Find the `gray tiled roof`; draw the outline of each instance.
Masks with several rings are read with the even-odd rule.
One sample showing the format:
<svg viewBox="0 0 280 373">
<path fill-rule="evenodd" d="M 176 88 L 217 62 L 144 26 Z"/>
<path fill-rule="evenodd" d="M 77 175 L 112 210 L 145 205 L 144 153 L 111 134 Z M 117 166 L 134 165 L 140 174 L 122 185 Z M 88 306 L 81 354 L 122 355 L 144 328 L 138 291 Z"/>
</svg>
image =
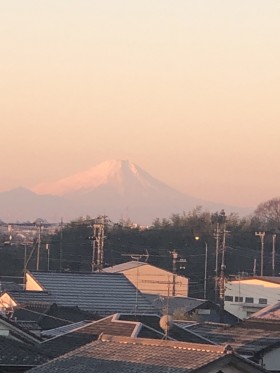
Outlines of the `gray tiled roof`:
<svg viewBox="0 0 280 373">
<path fill-rule="evenodd" d="M 162 340 L 140 339 L 121 337 L 114 337 L 104 335 L 98 340 L 69 353 L 66 355 L 31 371 L 44 373 L 56 371 L 57 372 L 69 372 L 82 373 L 90 371 L 98 372 L 119 372 L 126 373 L 130 372 L 155 373 L 186 373 L 220 359 L 225 355 L 225 351 L 224 347 L 218 346 L 198 345 Z"/>
<path fill-rule="evenodd" d="M 0 281 L 0 292 L 8 291 L 13 290 L 22 290 L 23 288 L 23 286 L 14 282 L 12 282 Z"/>
<path fill-rule="evenodd" d="M 73 329 L 69 329 L 64 333 L 46 340 L 40 344 L 40 350 L 49 357 L 56 357 L 73 350 L 97 339 L 102 333 L 119 336 L 131 336 L 141 328 L 140 323 L 127 321 L 122 321 L 118 319 L 119 314 L 115 314 L 96 321 L 81 325 L 74 324 Z M 46 331 L 44 334 L 49 335 Z M 51 334 L 55 333 L 51 330 Z"/>
<path fill-rule="evenodd" d="M 208 302 L 207 300 L 188 297 L 176 296 L 170 296 L 170 297 L 154 294 L 149 294 L 145 293 L 144 296 L 156 307 L 160 309 L 167 308 L 167 306 L 170 313 L 174 313 L 175 310 L 182 309 L 186 312 L 189 312 L 204 304 Z"/>
<path fill-rule="evenodd" d="M 97 313 L 101 315 L 106 315 L 119 312 L 132 313 L 136 312 L 141 313 L 157 313 L 156 309 L 150 303 L 134 286 L 123 274 L 117 273 L 62 273 L 40 272 L 32 272 L 31 275 L 41 286 L 44 290 L 50 293 L 58 305 L 69 306 L 78 306 L 80 309 Z"/>
<path fill-rule="evenodd" d="M 134 268 L 141 267 L 139 266 L 147 265 L 147 263 L 145 262 L 134 261 L 131 261 L 127 262 L 119 264 L 109 267 L 103 269 L 104 272 L 108 272 L 112 273 L 121 272 Z"/>
<path fill-rule="evenodd" d="M 271 320 L 280 321 L 280 302 L 275 303 L 277 304 L 273 304 L 266 307 L 258 311 L 252 315 L 251 315 L 250 319 L 258 319 Z"/>
<path fill-rule="evenodd" d="M 38 303 L 43 304 L 50 305 L 54 303 L 54 299 L 53 298 L 47 291 L 32 291 L 18 290 L 14 290 L 12 291 L 7 291 L 6 293 L 11 296 L 12 300 L 13 298 L 17 304 L 25 304 Z"/>
<path fill-rule="evenodd" d="M 265 370 L 231 353 L 224 347 L 220 346 L 200 345 L 163 340 L 141 339 L 125 337 L 117 337 L 103 335 L 99 339 L 65 355 L 39 367 L 30 370 L 30 373 L 85 373 L 89 372 L 102 373 L 178 373 L 205 373 L 214 370 L 218 370 L 230 365 L 234 367 L 242 365 L 246 369 L 236 371 L 253 372 L 266 372 Z"/>
<path fill-rule="evenodd" d="M 233 326 L 211 323 L 199 323 L 188 326 L 187 330 L 193 331 L 197 334 L 206 338 L 218 344 L 222 344 L 229 343 L 234 350 L 243 355 L 253 356 L 254 354 L 276 345 L 280 344 L 280 324 L 260 322 L 251 322 L 245 321 Z"/>
<path fill-rule="evenodd" d="M 34 350 L 34 347 L 30 347 L 23 343 L 11 338 L 0 336 L 0 366 L 24 366 L 25 368 L 35 366 L 43 363 L 48 360 L 42 355 Z"/>
</svg>

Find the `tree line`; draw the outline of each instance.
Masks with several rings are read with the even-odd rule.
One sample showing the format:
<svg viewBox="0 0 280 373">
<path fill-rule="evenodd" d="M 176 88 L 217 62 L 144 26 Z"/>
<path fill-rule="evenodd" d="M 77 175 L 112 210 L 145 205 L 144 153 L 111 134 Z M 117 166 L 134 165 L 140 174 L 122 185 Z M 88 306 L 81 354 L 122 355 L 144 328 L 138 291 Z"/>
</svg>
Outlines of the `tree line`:
<svg viewBox="0 0 280 373">
<path fill-rule="evenodd" d="M 200 206 L 190 211 L 172 215 L 162 219 L 156 218 L 151 226 L 145 229 L 139 226 L 132 225 L 130 221 L 121 221 L 114 224 L 107 219 L 104 223 L 104 266 L 112 266 L 130 260 L 146 260 L 153 265 L 173 271 L 172 251 L 176 251 L 178 255 L 176 262 L 176 273 L 184 275 L 190 278 L 190 295 L 196 297 L 202 296 L 206 259 L 206 244 L 207 246 L 207 282 L 210 295 L 214 282 L 214 277 L 220 273 L 223 244 L 223 227 L 226 222 L 225 245 L 225 273 L 227 278 L 238 275 L 260 275 L 261 253 L 260 237 L 255 232 L 265 232 L 263 259 L 263 275 L 272 275 L 272 269 L 273 259 L 272 255 L 273 235 L 276 235 L 274 264 L 275 268 L 274 274 L 278 275 L 280 271 L 280 256 L 278 250 L 279 245 L 277 237 L 280 232 L 280 198 L 275 198 L 260 204 L 251 216 L 241 217 L 237 214 L 220 211 L 213 213 L 205 210 Z M 91 271 L 94 252 L 94 241 L 92 224 L 95 220 L 88 216 L 85 220 L 81 218 L 64 225 L 53 236 L 41 236 L 40 265 L 40 270 L 73 271 Z M 23 250 L 15 247 L 5 252 L 0 252 L 0 267 L 1 273 L 9 273 L 7 262 L 11 264 L 12 271 L 16 274 L 22 272 Z M 27 257 L 32 249 L 34 252 L 28 263 L 27 269 L 36 270 L 36 252 L 31 246 L 27 251 Z M 38 241 L 33 244 L 38 246 Z M 216 267 L 218 256 L 218 267 Z"/>
</svg>

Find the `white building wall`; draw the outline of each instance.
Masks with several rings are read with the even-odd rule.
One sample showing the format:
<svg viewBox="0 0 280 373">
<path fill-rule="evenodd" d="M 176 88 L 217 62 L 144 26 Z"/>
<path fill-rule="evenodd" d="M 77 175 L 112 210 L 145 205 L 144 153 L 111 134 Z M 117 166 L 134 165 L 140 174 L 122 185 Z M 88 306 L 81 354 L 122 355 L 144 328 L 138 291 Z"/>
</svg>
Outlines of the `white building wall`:
<svg viewBox="0 0 280 373">
<path fill-rule="evenodd" d="M 266 281 L 258 279 L 243 279 L 241 280 L 230 281 L 226 283 L 225 298 L 225 310 L 233 314 L 241 319 L 247 318 L 252 314 L 265 307 L 268 305 L 277 303 L 280 299 L 280 284 L 273 283 Z"/>
</svg>

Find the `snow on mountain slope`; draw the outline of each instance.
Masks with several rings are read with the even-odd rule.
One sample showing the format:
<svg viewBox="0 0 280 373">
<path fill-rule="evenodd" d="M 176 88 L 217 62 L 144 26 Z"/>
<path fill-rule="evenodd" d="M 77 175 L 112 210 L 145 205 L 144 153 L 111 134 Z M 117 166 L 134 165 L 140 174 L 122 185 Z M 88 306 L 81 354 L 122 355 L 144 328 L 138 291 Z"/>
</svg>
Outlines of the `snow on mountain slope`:
<svg viewBox="0 0 280 373">
<path fill-rule="evenodd" d="M 129 191 L 133 190 L 138 193 L 142 190 L 142 194 L 144 190 L 151 190 L 159 192 L 163 189 L 168 190 L 172 190 L 168 186 L 160 182 L 132 162 L 125 160 L 109 160 L 111 161 L 106 161 L 90 169 L 56 181 L 48 183 L 42 183 L 34 187 L 32 190 L 39 194 L 49 194 L 63 196 L 77 194 L 86 194 L 91 191 L 98 189 L 103 186 L 108 188 L 108 186 L 120 194 L 124 194 Z"/>
<path fill-rule="evenodd" d="M 82 216 L 88 215 L 94 217 L 105 213 L 113 221 L 118 221 L 122 218 L 129 218 L 139 224 L 151 224 L 155 218 L 168 218 L 174 213 L 181 213 L 185 211 L 189 211 L 199 205 L 206 209 L 215 212 L 222 208 L 229 212 L 238 212 L 244 215 L 249 212 L 238 208 L 231 207 L 220 203 L 213 203 L 189 196 L 179 192 L 158 180 L 128 160 L 110 160 L 102 163 L 90 169 L 56 181 L 47 183 L 42 183 L 33 188 L 32 191 L 22 188 L 6 192 L 0 193 L 0 219 L 12 221 L 21 220 L 28 220 L 39 217 L 55 222 L 62 218 L 66 221 Z"/>
</svg>

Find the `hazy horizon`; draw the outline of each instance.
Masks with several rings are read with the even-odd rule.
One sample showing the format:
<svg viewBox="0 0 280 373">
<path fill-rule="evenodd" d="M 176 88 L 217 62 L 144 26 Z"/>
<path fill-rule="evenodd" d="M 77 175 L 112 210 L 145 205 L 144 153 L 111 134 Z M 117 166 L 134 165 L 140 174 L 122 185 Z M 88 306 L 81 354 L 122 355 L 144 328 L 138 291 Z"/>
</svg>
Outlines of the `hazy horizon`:
<svg viewBox="0 0 280 373">
<path fill-rule="evenodd" d="M 125 0 L 80 0 L 50 0 L 46 1 L 28 0 L 0 0 L 1 114 L 1 175 L 0 192 L 21 186 L 31 188 L 38 184 L 63 178 L 88 169 L 108 159 L 128 159 L 161 181 L 185 194 L 209 201 L 216 201 L 239 207 L 255 206 L 280 194 L 280 177 L 276 167 L 280 154 L 280 109 L 278 101 L 280 90 L 280 2 L 276 0 L 237 0 L 233 2 L 214 0 L 187 1 L 147 0 L 136 2 Z"/>
</svg>

